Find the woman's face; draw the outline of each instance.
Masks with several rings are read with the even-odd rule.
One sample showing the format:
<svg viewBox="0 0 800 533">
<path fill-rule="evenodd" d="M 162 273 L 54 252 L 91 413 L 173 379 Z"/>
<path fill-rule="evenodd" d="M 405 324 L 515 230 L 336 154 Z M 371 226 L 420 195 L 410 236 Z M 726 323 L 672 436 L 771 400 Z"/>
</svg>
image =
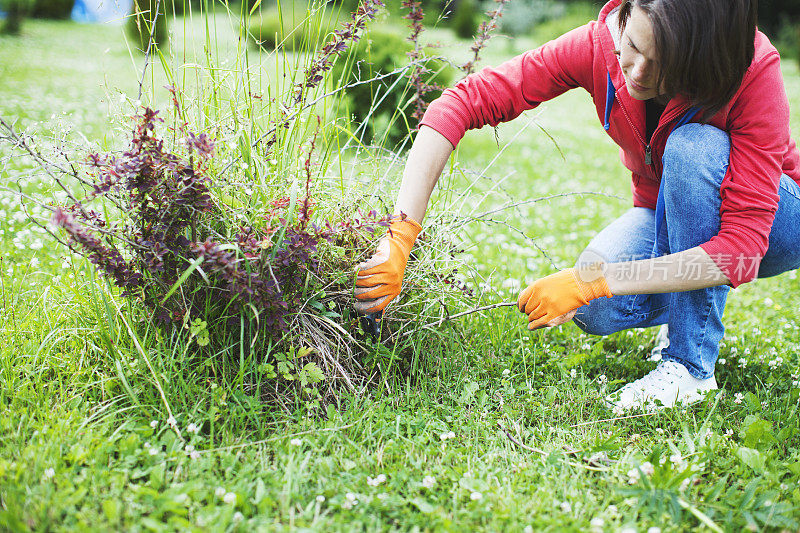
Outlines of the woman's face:
<svg viewBox="0 0 800 533">
<path fill-rule="evenodd" d="M 656 87 L 659 73 L 659 62 L 654 40 L 652 25 L 646 13 L 639 6 L 634 6 L 625 28 L 620 45 L 620 62 L 628 91 L 633 98 L 640 100 L 645 100 L 653 98 L 664 92 Z"/>
</svg>

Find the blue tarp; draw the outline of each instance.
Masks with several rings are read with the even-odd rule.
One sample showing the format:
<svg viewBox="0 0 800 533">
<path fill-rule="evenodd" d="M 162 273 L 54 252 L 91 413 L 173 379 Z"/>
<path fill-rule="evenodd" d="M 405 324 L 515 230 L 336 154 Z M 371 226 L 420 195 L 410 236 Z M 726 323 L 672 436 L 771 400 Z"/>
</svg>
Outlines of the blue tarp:
<svg viewBox="0 0 800 533">
<path fill-rule="evenodd" d="M 132 0 L 76 0 L 70 15 L 72 19 L 79 22 L 90 23 L 112 23 L 122 24 L 131 11 L 132 4 Z"/>
</svg>

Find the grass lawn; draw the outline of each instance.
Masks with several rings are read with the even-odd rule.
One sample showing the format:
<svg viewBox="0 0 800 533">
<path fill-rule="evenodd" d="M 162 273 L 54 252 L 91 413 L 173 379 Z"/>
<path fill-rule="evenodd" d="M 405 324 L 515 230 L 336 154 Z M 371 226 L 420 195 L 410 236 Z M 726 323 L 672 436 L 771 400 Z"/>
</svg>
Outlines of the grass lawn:
<svg viewBox="0 0 800 533">
<path fill-rule="evenodd" d="M 800 431 L 798 424 L 800 357 L 800 283 L 795 272 L 749 284 L 731 292 L 726 311 L 726 331 L 716 375 L 722 391 L 692 408 L 617 419 L 600 403 L 605 394 L 653 367 L 644 361 L 655 331 L 633 330 L 592 338 L 570 324 L 544 332 L 528 333 L 522 316 L 506 307 L 463 318 L 457 328 L 442 328 L 437 343 L 419 342 L 409 372 L 388 375 L 385 386 L 358 395 L 346 393 L 320 417 L 309 417 L 300 399 L 287 412 L 265 407 L 243 384 L 226 378 L 211 379 L 188 364 L 184 346 L 151 332 L 134 344 L 118 298 L 83 259 L 69 255 L 27 219 L 14 187 L 31 194 L 53 194 L 53 183 L 0 143 L 0 474 L 0 530 L 126 530 L 237 531 L 298 529 L 320 531 L 383 530 L 594 530 L 797 530 L 800 524 Z M 515 300 L 520 285 L 571 264 L 592 236 L 631 205 L 629 180 L 585 93 L 573 91 L 497 129 L 500 151 L 492 129 L 469 133 L 455 154 L 456 171 L 441 182 L 433 205 L 454 205 L 466 213 L 480 213 L 512 201 L 578 191 L 597 194 L 559 196 L 506 211 L 462 228 L 471 284 L 486 289 L 479 304 Z M 142 58 L 128 53 L 120 28 L 28 21 L 20 38 L 0 38 L 0 117 L 18 120 L 18 129 L 119 149 L 128 128 L 116 119 L 127 102 L 136 100 Z M 800 131 L 800 74 L 794 62 L 783 66 L 795 133 Z M 492 63 L 524 50 L 525 42 L 497 40 L 486 55 Z M 468 43 L 455 43 L 443 29 L 430 37 L 450 43 L 444 51 L 466 54 Z M 221 29 L 209 51 L 236 45 L 233 34 Z M 157 66 L 147 82 L 155 88 L 167 83 Z M 176 35 L 197 29 L 184 24 L 175 28 Z M 179 440 L 169 423 L 173 421 L 185 440 Z"/>
</svg>

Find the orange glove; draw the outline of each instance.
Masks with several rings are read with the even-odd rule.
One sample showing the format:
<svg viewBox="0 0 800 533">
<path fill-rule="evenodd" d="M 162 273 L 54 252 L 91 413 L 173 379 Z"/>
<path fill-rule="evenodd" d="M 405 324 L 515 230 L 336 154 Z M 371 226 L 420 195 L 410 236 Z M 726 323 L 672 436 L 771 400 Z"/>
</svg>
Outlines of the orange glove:
<svg viewBox="0 0 800 533">
<path fill-rule="evenodd" d="M 359 265 L 359 271 L 357 275 L 355 295 L 359 301 L 356 305 L 357 310 L 363 313 L 373 313 L 381 311 L 400 293 L 406 265 L 413 245 L 422 228 L 416 221 L 407 217 L 403 219 L 397 215 L 390 223 L 389 231 L 379 245 L 376 254 L 367 261 Z"/>
<path fill-rule="evenodd" d="M 547 324 L 554 319 L 578 308 L 601 296 L 613 297 L 605 278 L 600 272 L 592 272 L 591 276 L 596 278 L 589 281 L 584 279 L 587 275 L 582 275 L 573 267 L 542 278 L 529 285 L 520 295 L 518 299 L 518 307 L 521 312 L 528 314 L 529 320 L 528 329 L 532 330 Z"/>
</svg>

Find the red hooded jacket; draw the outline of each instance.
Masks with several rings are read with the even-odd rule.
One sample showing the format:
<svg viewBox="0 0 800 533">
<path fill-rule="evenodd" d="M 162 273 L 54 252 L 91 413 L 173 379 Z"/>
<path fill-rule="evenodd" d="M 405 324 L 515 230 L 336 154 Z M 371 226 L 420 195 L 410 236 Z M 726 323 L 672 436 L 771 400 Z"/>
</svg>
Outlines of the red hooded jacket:
<svg viewBox="0 0 800 533">
<path fill-rule="evenodd" d="M 456 146 L 467 130 L 511 120 L 523 112 L 572 88 L 582 87 L 592 96 L 600 119 L 610 137 L 619 145 L 622 163 L 632 172 L 633 205 L 655 209 L 662 169 L 661 157 L 668 137 L 677 122 L 691 107 L 685 98 L 675 97 L 669 102 L 651 139 L 652 164 L 645 164 L 645 105 L 628 94 L 619 60 L 613 51 L 618 48 L 617 12 L 620 0 L 611 0 L 602 8 L 599 18 L 535 49 L 522 54 L 494 68 L 486 68 L 462 80 L 430 105 L 421 123 L 434 129 Z M 781 173 L 800 183 L 800 156 L 789 130 L 789 108 L 779 63 L 779 55 L 766 36 L 757 31 L 754 57 L 737 92 L 728 104 L 707 123 L 730 134 L 730 161 L 721 188 L 721 227 L 719 233 L 701 246 L 736 287 L 753 279 L 757 274 L 760 261 L 768 247 L 768 238 L 779 200 L 778 190 Z M 701 120 L 700 114 L 691 121 Z"/>
</svg>

